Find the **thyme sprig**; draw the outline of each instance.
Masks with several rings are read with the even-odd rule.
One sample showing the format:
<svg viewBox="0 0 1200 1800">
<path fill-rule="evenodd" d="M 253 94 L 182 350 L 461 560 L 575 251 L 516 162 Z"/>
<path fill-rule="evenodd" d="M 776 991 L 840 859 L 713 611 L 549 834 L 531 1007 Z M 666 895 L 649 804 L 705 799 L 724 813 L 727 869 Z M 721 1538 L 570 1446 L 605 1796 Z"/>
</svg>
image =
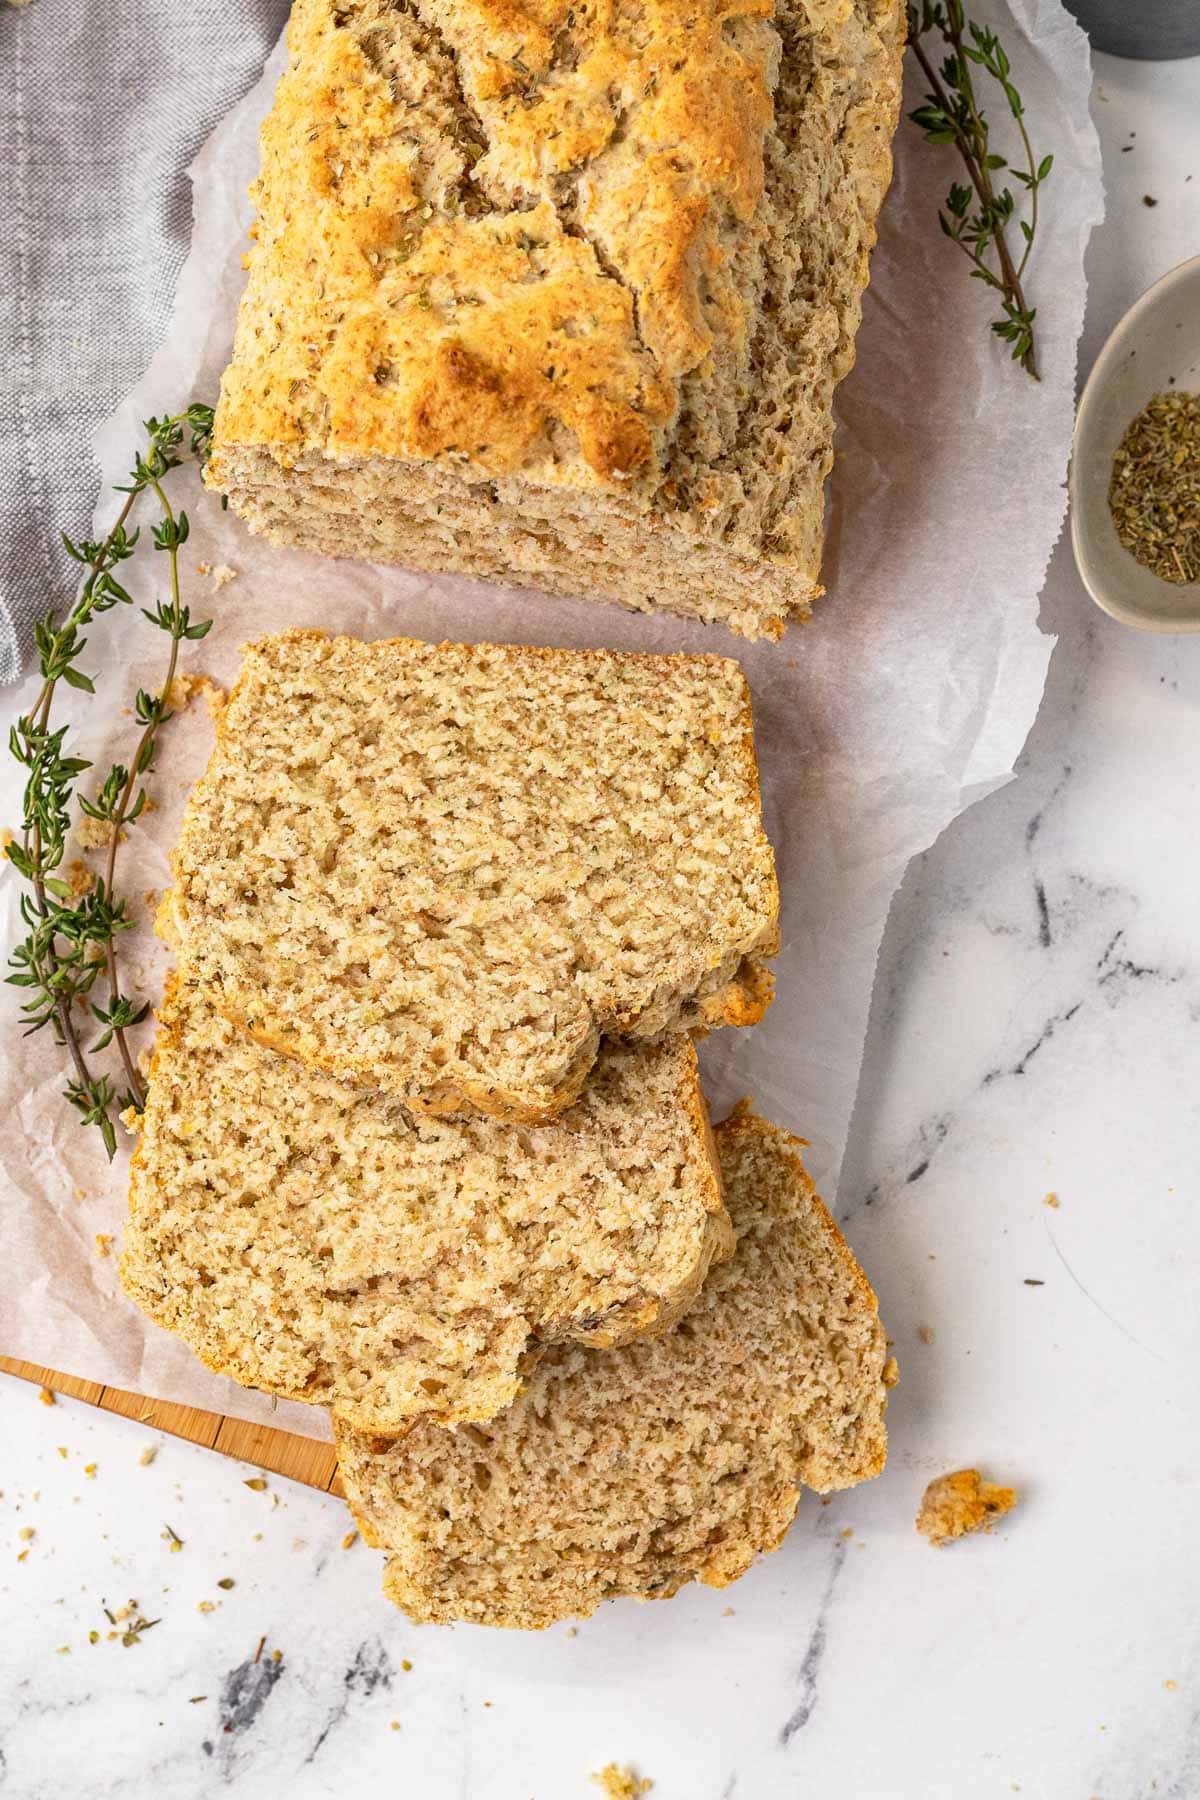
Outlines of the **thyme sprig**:
<svg viewBox="0 0 1200 1800">
<path fill-rule="evenodd" d="M 1054 165 L 1052 153 L 1036 159 L 1028 133 L 1022 98 L 1012 79 L 1009 59 L 995 33 L 967 18 L 961 0 L 924 0 L 908 6 L 908 32 L 912 50 L 930 86 L 923 104 L 908 115 L 931 143 L 954 145 L 966 168 L 970 185 L 952 183 L 939 219 L 941 229 L 972 261 L 971 275 L 1000 295 L 1001 316 L 992 323 L 991 330 L 1011 347 L 1011 355 L 1035 380 L 1039 378 L 1035 337 L 1036 309 L 1028 301 L 1023 283 L 1038 226 L 1039 194 Z M 972 68 L 980 69 L 999 86 L 1019 135 L 1023 162 L 1011 164 L 991 147 L 988 120 L 976 93 Z M 1003 169 L 1023 190 L 1029 216 L 1019 218 L 1013 189 L 994 180 Z M 930 32 L 940 37 L 947 51 L 937 70 L 922 40 Z M 1006 231 L 1015 222 L 1024 243 L 1019 257 L 1014 259 Z"/>
<path fill-rule="evenodd" d="M 191 530 L 186 512 L 172 508 L 163 483 L 189 458 L 203 464 L 211 448 L 213 409 L 194 403 L 179 414 L 146 420 L 147 447 L 137 452 L 128 480 L 115 489 L 126 497 L 109 532 L 101 541 L 62 539 L 68 554 L 87 571 L 74 604 L 60 623 L 53 611 L 36 624 L 34 638 L 43 683 L 31 710 L 16 720 L 10 732 L 10 754 L 27 769 L 19 839 L 7 845 L 7 859 L 30 886 L 19 902 L 27 933 L 11 955 L 8 982 L 30 991 L 21 1008 L 27 1036 L 49 1025 L 69 1058 L 70 1076 L 64 1094 L 85 1125 L 98 1127 L 110 1160 L 116 1149 L 114 1113 L 131 1106 L 140 1112 L 146 1098 L 126 1033 L 149 1012 L 122 991 L 117 954 L 118 938 L 135 923 L 116 889 L 116 860 L 123 829 L 144 811 L 159 732 L 172 715 L 168 704 L 182 642 L 205 637 L 212 620 L 194 622 L 181 596 L 179 553 Z M 141 531 L 128 526 L 138 500 L 148 494 L 156 499 L 162 515 L 151 527 L 153 546 L 169 558 L 170 598 L 142 611 L 147 619 L 170 638 L 164 681 L 154 693 L 138 690 L 134 713 L 143 728 L 130 764 L 113 763 L 90 799 L 77 791 L 78 779 L 92 764 L 66 752 L 67 727 L 50 724 L 58 685 L 94 694 L 94 681 L 80 666 L 90 629 L 101 615 L 133 599 L 115 572 L 134 555 Z M 78 895 L 57 872 L 63 861 L 74 801 L 85 816 L 108 826 L 105 869 L 90 890 Z M 118 1091 L 109 1072 L 95 1072 L 91 1059 L 115 1043 L 126 1086 Z M 95 1043 L 83 1045 L 74 1012 L 83 1004 L 103 1029 Z M 91 994 L 103 973 L 108 995 L 97 1003 Z"/>
</svg>

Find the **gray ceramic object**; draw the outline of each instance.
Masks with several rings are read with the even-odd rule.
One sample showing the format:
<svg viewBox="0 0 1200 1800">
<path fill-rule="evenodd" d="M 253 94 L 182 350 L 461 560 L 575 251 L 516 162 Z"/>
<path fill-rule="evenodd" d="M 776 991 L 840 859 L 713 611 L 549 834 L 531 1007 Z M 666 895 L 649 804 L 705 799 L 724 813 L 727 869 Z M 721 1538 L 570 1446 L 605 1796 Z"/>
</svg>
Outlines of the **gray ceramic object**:
<svg viewBox="0 0 1200 1800">
<path fill-rule="evenodd" d="M 1165 581 L 1140 565 L 1120 543 L 1108 507 L 1108 489 L 1114 455 L 1128 424 L 1155 394 L 1171 390 L 1200 391 L 1200 256 L 1173 269 L 1141 297 L 1119 323 L 1101 351 L 1082 394 L 1077 413 L 1069 481 L 1072 543 L 1079 574 L 1095 602 L 1116 620 L 1139 629 L 1167 633 L 1200 632 L 1200 583 L 1177 584 Z"/>
<path fill-rule="evenodd" d="M 1087 32 L 1094 49 L 1120 57 L 1150 60 L 1168 60 L 1200 55 L 1200 0 L 1066 0 L 1067 6 Z"/>
</svg>

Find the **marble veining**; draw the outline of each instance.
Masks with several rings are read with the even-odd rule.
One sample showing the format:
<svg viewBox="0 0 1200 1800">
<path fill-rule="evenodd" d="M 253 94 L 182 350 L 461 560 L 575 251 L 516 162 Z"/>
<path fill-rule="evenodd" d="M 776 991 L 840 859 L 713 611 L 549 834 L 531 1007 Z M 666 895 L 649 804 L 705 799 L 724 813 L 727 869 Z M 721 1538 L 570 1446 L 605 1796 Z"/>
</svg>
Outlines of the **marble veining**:
<svg viewBox="0 0 1200 1800">
<path fill-rule="evenodd" d="M 826 1649 L 829 1614 L 835 1590 L 848 1550 L 848 1540 L 840 1539 L 834 1542 L 829 1565 L 829 1574 L 799 1671 L 799 1700 L 780 1731 L 780 1743 L 786 1749 L 794 1736 L 808 1725 L 818 1701 L 820 1672 Z"/>
</svg>

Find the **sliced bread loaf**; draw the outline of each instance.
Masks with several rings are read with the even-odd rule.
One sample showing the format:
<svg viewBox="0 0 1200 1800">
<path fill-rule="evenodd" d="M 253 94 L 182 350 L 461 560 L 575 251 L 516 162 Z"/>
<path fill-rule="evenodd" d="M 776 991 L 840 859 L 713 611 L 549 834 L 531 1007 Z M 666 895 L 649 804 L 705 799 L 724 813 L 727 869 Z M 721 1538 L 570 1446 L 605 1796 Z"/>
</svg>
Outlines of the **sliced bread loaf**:
<svg viewBox="0 0 1200 1800">
<path fill-rule="evenodd" d="M 732 1249 L 691 1040 L 679 1035 L 654 1044 L 606 1045 L 581 1101 L 554 1123 L 533 1127 L 479 1119 L 413 1118 L 394 1098 L 349 1087 L 322 1073 L 301 1069 L 251 1042 L 177 981 L 164 1004 L 131 1186 L 131 1212 L 120 1271 L 126 1291 L 154 1321 L 177 1332 L 212 1369 L 280 1396 L 333 1405 L 364 1430 L 401 1433 L 421 1413 L 445 1420 L 487 1420 L 514 1398 L 536 1345 L 563 1340 L 605 1347 L 668 1325 L 696 1294 L 711 1262 Z"/>
<path fill-rule="evenodd" d="M 489 1425 L 445 1431 L 420 1425 L 397 1444 L 364 1436 L 334 1417 L 342 1478 L 354 1515 L 368 1541 L 389 1551 L 384 1591 L 415 1619 L 536 1628 L 570 1616 L 587 1616 L 608 1596 L 665 1597 L 693 1578 L 723 1587 L 780 1542 L 796 1510 L 799 1482 L 827 1492 L 878 1474 L 885 1459 L 885 1340 L 870 1286 L 805 1175 L 798 1142 L 742 1108 L 716 1132 L 728 1204 L 738 1239 L 734 1257 L 712 1271 L 699 1297 L 671 1334 L 592 1358 L 567 1346 L 547 1353 L 513 1406 Z"/>
<path fill-rule="evenodd" d="M 762 828 L 748 689 L 738 664 L 728 659 L 358 640 L 297 631 L 250 645 L 211 760 L 188 805 L 173 863 L 175 883 L 163 920 L 187 974 L 226 1016 L 267 1046 L 428 1111 L 480 1113 L 532 1121 L 552 1116 L 577 1098 L 605 1032 L 641 1036 L 759 1019 L 770 999 L 770 980 L 759 958 L 777 949 L 778 894 L 771 850 Z"/>
<path fill-rule="evenodd" d="M 493 577 L 725 622 L 744 635 L 775 637 L 819 595 L 824 481 L 832 462 L 832 392 L 850 367 L 900 100 L 904 5 L 892 0 L 628 0 L 616 7 L 564 0 L 517 8 L 493 0 L 295 0 L 289 34 L 291 58 L 263 132 L 254 240 L 231 364 L 224 375 L 208 479 L 258 532 L 318 551 Z"/>
</svg>

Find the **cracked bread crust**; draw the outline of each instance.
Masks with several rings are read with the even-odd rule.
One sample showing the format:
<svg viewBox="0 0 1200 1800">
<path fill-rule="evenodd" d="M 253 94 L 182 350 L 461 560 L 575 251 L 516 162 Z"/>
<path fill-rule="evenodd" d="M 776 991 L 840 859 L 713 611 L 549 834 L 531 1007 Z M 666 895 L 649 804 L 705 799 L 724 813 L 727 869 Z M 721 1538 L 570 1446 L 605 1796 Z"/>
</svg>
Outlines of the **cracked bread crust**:
<svg viewBox="0 0 1200 1800">
<path fill-rule="evenodd" d="M 893 0 L 511 0 L 296 0 L 289 32 L 291 59 L 263 132 L 254 249 L 207 476 L 257 530 L 326 552 L 488 574 L 726 621 L 749 636 L 773 636 L 818 593 L 823 486 L 832 458 L 832 390 L 849 368 L 899 104 L 902 10 Z"/>
<path fill-rule="evenodd" d="M 565 1346 L 548 1351 L 511 1407 L 485 1427 L 437 1431 L 420 1424 L 400 1443 L 384 1443 L 334 1420 L 341 1475 L 357 1523 L 366 1541 L 389 1552 L 384 1592 L 416 1620 L 535 1628 L 592 1613 L 604 1598 L 664 1598 L 692 1579 L 723 1588 L 781 1541 L 796 1510 L 800 1483 L 827 1493 L 879 1474 L 886 1456 L 886 1342 L 871 1287 L 803 1171 L 801 1143 L 741 1107 L 715 1133 L 737 1246 L 732 1258 L 711 1271 L 699 1296 L 671 1334 L 590 1359 Z"/>
<path fill-rule="evenodd" d="M 161 1009 L 146 1109 L 134 1158 L 121 1278 L 127 1292 L 153 1321 L 176 1332 L 212 1370 L 282 1397 L 336 1406 L 363 1431 L 399 1435 L 422 1415 L 444 1421 L 487 1420 L 511 1401 L 545 1345 L 572 1341 L 598 1350 L 668 1328 L 694 1299 L 711 1264 L 730 1255 L 733 1241 L 692 1044 L 678 1036 L 657 1045 L 607 1045 L 582 1100 L 557 1122 L 532 1129 L 478 1119 L 415 1119 L 397 1102 L 296 1068 L 244 1039 L 174 976 Z"/>
<path fill-rule="evenodd" d="M 729 278 L 731 250 L 762 198 L 764 137 L 779 47 L 767 0 L 642 0 L 555 0 L 527 10 L 509 0 L 297 0 L 289 28 L 291 59 L 263 133 L 249 301 L 223 398 L 219 440 L 319 445 L 328 456 L 464 457 L 486 475 L 533 468 L 547 481 L 608 485 L 657 471 L 656 437 L 676 410 L 675 378 L 748 337 L 746 303 Z M 556 427 L 574 441 L 562 460 L 547 453 Z"/>
<path fill-rule="evenodd" d="M 549 1118 L 578 1098 L 606 1032 L 639 1038 L 757 1021 L 771 1000 L 771 977 L 760 961 L 778 948 L 778 892 L 771 849 L 763 832 L 747 683 L 729 659 L 356 640 L 295 631 L 253 643 L 219 724 L 211 762 L 189 801 L 173 858 L 174 886 L 159 919 L 186 975 L 222 1014 L 264 1046 L 434 1114 L 470 1110 L 520 1122 Z"/>
</svg>

